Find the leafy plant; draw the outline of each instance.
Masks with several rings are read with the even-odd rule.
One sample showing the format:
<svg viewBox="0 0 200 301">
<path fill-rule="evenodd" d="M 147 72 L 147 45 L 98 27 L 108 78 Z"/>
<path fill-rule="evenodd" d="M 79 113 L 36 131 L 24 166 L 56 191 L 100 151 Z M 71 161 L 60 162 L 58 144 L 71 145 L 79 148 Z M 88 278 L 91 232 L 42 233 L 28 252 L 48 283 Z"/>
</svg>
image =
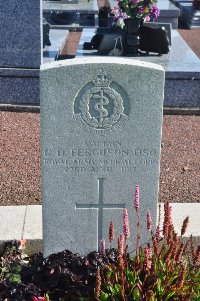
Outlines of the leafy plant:
<svg viewBox="0 0 200 301">
<path fill-rule="evenodd" d="M 102 255 L 96 252 L 89 253 L 86 257 L 82 257 L 67 250 L 59 253 L 50 255 L 49 257 L 44 259 L 42 253 L 39 253 L 28 257 L 21 248 L 21 244 L 15 241 L 6 243 L 5 248 L 0 261 L 0 301 L 29 301 L 27 300 L 37 301 L 93 301 L 94 299 L 93 295 L 95 286 L 95 281 L 98 268 L 103 264 L 103 259 Z M 116 252 L 113 250 L 109 250 L 109 254 L 107 253 L 106 262 L 113 261 L 116 256 Z M 15 279 L 11 277 L 16 277 Z"/>
<path fill-rule="evenodd" d="M 20 249 L 18 249 L 18 246 L 16 242 L 13 242 L 10 246 L 6 245 L 4 255 L 1 259 L 0 264 L 0 280 L 6 280 L 12 284 L 17 284 L 21 282 L 21 272 L 22 268 L 21 263 L 22 265 L 22 259 L 21 254 L 22 254 Z"/>
<path fill-rule="evenodd" d="M 189 221 L 188 217 L 184 220 L 181 231 L 181 237 L 178 236 L 174 229 L 171 219 L 171 208 L 169 203 L 165 203 L 165 215 L 162 232 L 160 222 L 156 229 L 156 233 L 153 233 L 151 215 L 149 211 L 147 213 L 147 230 L 149 231 L 151 239 L 151 244 L 147 244 L 145 248 L 140 247 L 139 189 L 137 184 L 135 195 L 135 207 L 137 219 L 136 252 L 134 257 L 131 257 L 128 251 L 127 243 L 130 236 L 130 229 L 127 209 L 124 209 L 123 216 L 123 232 L 118 239 L 118 249 L 110 248 L 106 249 L 104 240 L 101 241 L 101 253 L 93 252 L 84 257 L 66 250 L 57 254 L 53 254 L 44 259 L 42 252 L 28 257 L 24 252 L 25 241 L 15 242 L 7 242 L 0 260 L 0 301 L 92 301 L 96 300 L 107 301 L 200 301 L 200 266 L 199 268 L 200 246 L 195 249 L 192 236 L 186 243 L 181 240 L 186 230 Z M 111 221 L 109 229 L 109 240 L 111 244 L 114 239 L 114 225 Z"/>
<path fill-rule="evenodd" d="M 139 208 L 139 186 L 136 186 L 135 207 L 137 218 L 137 230 L 136 253 L 134 257 L 129 256 L 127 242 L 129 230 L 127 230 L 128 224 L 126 208 L 124 212 L 124 222 L 123 233 L 118 240 L 118 249 L 116 262 L 109 263 L 101 267 L 98 272 L 96 280 L 95 300 L 106 301 L 191 301 L 200 301 L 200 269 L 199 265 L 200 253 L 200 246 L 195 250 L 192 237 L 186 242 L 183 242 L 182 236 L 185 234 L 189 221 L 189 217 L 186 217 L 183 223 L 181 231 L 181 238 L 175 232 L 171 217 L 171 206 L 167 202 L 164 207 L 164 220 L 162 232 L 162 237 L 159 223 L 156 229 L 156 234 L 152 230 L 152 223 L 150 211 L 147 212 L 147 229 L 150 233 L 151 237 L 151 245 L 148 243 L 145 248 L 139 247 L 140 231 Z"/>
</svg>

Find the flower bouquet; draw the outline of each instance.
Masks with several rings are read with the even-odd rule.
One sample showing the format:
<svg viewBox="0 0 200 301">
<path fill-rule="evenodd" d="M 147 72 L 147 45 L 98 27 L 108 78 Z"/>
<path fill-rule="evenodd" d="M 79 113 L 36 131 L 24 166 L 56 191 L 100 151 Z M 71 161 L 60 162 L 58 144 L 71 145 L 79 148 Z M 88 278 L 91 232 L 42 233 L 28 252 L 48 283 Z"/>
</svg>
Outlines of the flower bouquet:
<svg viewBox="0 0 200 301">
<path fill-rule="evenodd" d="M 125 24 L 124 20 L 128 19 L 148 21 L 153 21 L 159 17 L 160 11 L 160 10 L 153 4 L 157 2 L 157 0 L 118 0 L 118 6 L 113 8 L 112 12 L 111 12 L 116 23 L 116 26 L 118 26 L 122 28 L 126 25 Z"/>
</svg>

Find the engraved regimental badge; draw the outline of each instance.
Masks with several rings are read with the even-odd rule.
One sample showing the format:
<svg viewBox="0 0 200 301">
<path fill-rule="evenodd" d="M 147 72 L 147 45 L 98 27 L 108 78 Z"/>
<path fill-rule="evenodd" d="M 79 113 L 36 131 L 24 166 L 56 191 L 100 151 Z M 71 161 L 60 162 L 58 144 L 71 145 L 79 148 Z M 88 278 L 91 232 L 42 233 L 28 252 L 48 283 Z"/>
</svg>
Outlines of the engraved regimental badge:
<svg viewBox="0 0 200 301">
<path fill-rule="evenodd" d="M 126 121 L 129 111 L 128 97 L 121 87 L 116 83 L 113 82 L 112 79 L 105 74 L 101 74 L 96 77 L 89 83 L 81 89 L 75 99 L 74 104 L 74 117 L 80 126 L 86 130 L 90 130 L 94 129 L 98 131 L 110 130 L 116 127 L 118 128 L 122 122 Z"/>
</svg>

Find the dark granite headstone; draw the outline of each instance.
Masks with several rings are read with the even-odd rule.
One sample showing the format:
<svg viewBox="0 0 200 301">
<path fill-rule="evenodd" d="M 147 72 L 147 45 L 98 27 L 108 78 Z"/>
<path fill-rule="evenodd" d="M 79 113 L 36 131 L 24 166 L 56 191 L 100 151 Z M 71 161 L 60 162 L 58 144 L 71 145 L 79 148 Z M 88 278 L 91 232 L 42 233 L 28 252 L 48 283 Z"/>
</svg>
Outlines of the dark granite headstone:
<svg viewBox="0 0 200 301">
<path fill-rule="evenodd" d="M 0 98 L 0 103 L 14 103 L 23 104 L 28 103 L 30 104 L 39 103 L 39 70 L 42 56 L 41 45 L 41 5 L 41 0 L 20 0 L 16 1 L 12 0 L 7 0 L 5 1 L 0 1 L 0 30 L 1 34 L 0 53 L 0 85 L 1 89 Z M 8 75 L 8 69 L 9 67 L 9 72 L 12 76 Z"/>
</svg>

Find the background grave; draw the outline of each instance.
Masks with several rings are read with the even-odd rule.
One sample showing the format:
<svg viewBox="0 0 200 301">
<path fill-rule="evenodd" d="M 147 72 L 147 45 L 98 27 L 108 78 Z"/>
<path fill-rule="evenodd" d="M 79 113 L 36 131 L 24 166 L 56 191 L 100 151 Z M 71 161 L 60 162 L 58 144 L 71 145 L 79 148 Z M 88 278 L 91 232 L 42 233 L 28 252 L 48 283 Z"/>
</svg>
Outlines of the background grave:
<svg viewBox="0 0 200 301">
<path fill-rule="evenodd" d="M 9 0 L 7 1 L 1 1 L 0 6 L 0 28 L 1 34 L 0 57 L 0 86 L 1 88 L 0 103 L 11 104 L 9 103 L 16 104 L 39 104 L 39 70 L 42 59 L 41 42 L 41 0 L 21 0 L 17 1 Z"/>
</svg>

